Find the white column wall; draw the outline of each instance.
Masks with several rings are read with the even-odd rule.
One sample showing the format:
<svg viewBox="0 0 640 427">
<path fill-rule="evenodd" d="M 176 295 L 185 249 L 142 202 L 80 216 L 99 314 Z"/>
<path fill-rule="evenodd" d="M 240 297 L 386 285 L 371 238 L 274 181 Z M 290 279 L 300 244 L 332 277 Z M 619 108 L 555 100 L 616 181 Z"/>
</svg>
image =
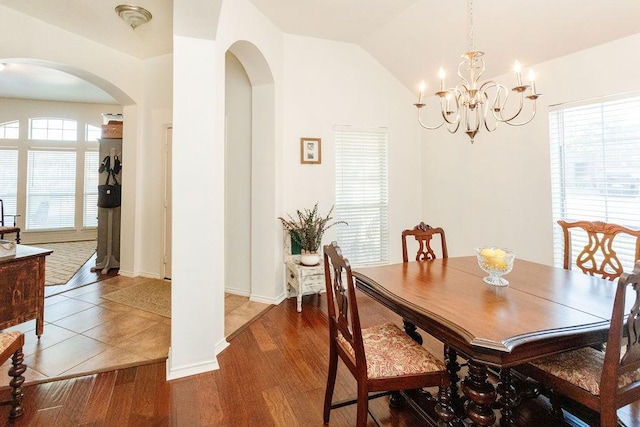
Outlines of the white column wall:
<svg viewBox="0 0 640 427">
<path fill-rule="evenodd" d="M 640 82 L 634 72 L 640 64 L 640 59 L 630 54 L 640 45 L 640 34 L 534 66 L 537 75 L 536 88 L 545 95 L 539 100 L 537 117 L 529 124 L 522 127 L 500 126 L 493 134 L 481 130 L 472 146 L 464 133 L 450 135 L 444 130 L 422 132 L 422 157 L 424 174 L 422 199 L 427 217 L 446 229 L 449 256 L 472 255 L 474 247 L 485 244 L 506 246 L 514 250 L 519 258 L 553 265 L 552 240 L 553 228 L 558 226 L 552 222 L 549 150 L 548 105 L 586 99 L 640 89 Z M 513 75 L 498 76 L 497 81 L 506 83 L 513 82 Z"/>
<path fill-rule="evenodd" d="M 219 85 L 220 69 L 224 70 L 224 55 L 221 62 L 217 54 L 215 41 L 174 35 L 174 101 L 176 106 L 173 117 L 172 201 L 173 209 L 172 314 L 171 347 L 167 364 L 167 379 L 173 379 L 217 368 L 216 354 L 227 345 L 224 336 L 224 162 L 223 123 L 224 102 L 220 102 L 224 94 L 224 81 Z"/>
</svg>

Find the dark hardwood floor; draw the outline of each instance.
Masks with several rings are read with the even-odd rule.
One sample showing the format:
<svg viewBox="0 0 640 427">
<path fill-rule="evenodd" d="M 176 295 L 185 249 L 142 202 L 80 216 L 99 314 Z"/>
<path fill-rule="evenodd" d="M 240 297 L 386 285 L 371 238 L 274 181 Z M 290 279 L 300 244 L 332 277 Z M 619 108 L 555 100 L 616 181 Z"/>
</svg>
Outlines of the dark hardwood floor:
<svg viewBox="0 0 640 427">
<path fill-rule="evenodd" d="M 322 426 L 322 408 L 327 372 L 328 334 L 323 296 L 305 296 L 302 313 L 297 313 L 295 298 L 287 300 L 267 312 L 231 340 L 231 345 L 218 356 L 220 370 L 167 382 L 164 363 L 152 363 L 80 377 L 31 385 L 24 388 L 24 415 L 9 424 L 18 426 Z M 389 410 L 387 397 L 371 401 L 371 410 L 383 426 L 423 426 L 408 409 Z M 554 427 L 555 423 L 549 420 L 544 400 L 529 401 L 521 407 L 516 418 L 519 425 Z M 361 294 L 359 301 L 364 327 L 390 320 L 401 324 L 400 318 Z M 345 399 L 355 395 L 355 382 L 344 366 L 340 363 L 334 399 Z M 332 411 L 330 426 L 353 426 L 355 421 L 355 406 L 349 406 Z M 619 412 L 627 426 L 639 426 L 637 405 L 631 405 Z M 425 336 L 426 346 L 436 354 L 441 354 L 443 346 Z M 0 420 L 5 420 L 9 409 L 0 410 Z M 9 389 L 0 389 L 0 398 L 8 397 Z M 375 426 L 370 417 L 368 425 Z"/>
</svg>

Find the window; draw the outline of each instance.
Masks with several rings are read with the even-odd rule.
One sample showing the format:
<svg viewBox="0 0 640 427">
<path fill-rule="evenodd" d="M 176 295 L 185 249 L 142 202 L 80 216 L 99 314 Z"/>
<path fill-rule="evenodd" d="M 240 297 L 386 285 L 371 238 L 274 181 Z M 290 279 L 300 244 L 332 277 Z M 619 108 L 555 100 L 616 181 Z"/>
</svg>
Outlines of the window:
<svg viewBox="0 0 640 427">
<path fill-rule="evenodd" d="M 87 124 L 86 126 L 85 135 L 85 140 L 88 141 L 97 141 L 101 138 L 102 128 L 100 127 L 95 126 Z"/>
<path fill-rule="evenodd" d="M 17 192 L 18 166 L 18 149 L 0 149 L 0 197 L 3 201 L 5 214 L 16 214 Z"/>
<path fill-rule="evenodd" d="M 72 228 L 75 226 L 76 172 L 76 151 L 39 151 L 33 150 L 28 152 L 26 226 L 27 230 Z"/>
<path fill-rule="evenodd" d="M 640 162 L 640 96 L 623 98 L 612 98 L 586 104 L 558 106 L 549 113 L 550 131 L 553 217 L 555 223 L 558 219 L 600 221 L 616 223 L 632 228 L 640 228 L 640 170 L 637 166 Z M 633 242 L 620 239 L 620 246 L 615 248 L 626 272 L 633 270 L 634 247 Z M 563 243 L 561 228 L 554 225 L 554 257 L 556 266 L 562 266 Z M 574 250 L 573 259 L 587 242 L 571 236 Z"/>
<path fill-rule="evenodd" d="M 352 265 L 379 264 L 388 262 L 388 177 L 387 154 L 387 129 L 362 130 L 346 127 L 335 127 L 334 132 L 336 156 L 336 192 L 335 215 L 336 219 L 348 222 L 348 226 L 336 227 L 337 241 Z"/>
<path fill-rule="evenodd" d="M 71 120 L 56 118 L 34 118 L 30 120 L 30 128 L 29 139 L 38 140 L 77 141 L 77 123 L 75 120 Z"/>
<path fill-rule="evenodd" d="M 98 195 L 99 157 L 99 153 L 96 151 L 88 151 L 85 153 L 84 176 L 83 221 L 83 227 L 97 227 L 97 220 L 98 210 L 97 203 Z"/>
<path fill-rule="evenodd" d="M 0 139 L 19 139 L 19 121 L 12 121 L 0 124 Z"/>
</svg>

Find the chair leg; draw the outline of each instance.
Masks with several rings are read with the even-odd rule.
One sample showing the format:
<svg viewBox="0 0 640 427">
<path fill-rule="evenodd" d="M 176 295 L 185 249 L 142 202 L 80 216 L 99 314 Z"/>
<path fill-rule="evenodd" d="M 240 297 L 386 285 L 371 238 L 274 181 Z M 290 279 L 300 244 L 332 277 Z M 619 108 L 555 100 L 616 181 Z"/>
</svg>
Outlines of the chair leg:
<svg viewBox="0 0 640 427">
<path fill-rule="evenodd" d="M 325 424 L 328 424 L 330 416 L 331 407 L 332 403 L 332 397 L 334 389 L 336 377 L 337 375 L 338 357 L 337 351 L 333 342 L 330 346 L 328 376 L 325 396 L 323 418 Z"/>
<path fill-rule="evenodd" d="M 357 408 L 356 427 L 366 427 L 368 419 L 368 399 L 369 401 L 368 390 L 366 384 L 358 383 L 357 400 Z"/>
<path fill-rule="evenodd" d="M 12 378 L 9 383 L 11 388 L 11 407 L 9 415 L 9 418 L 13 419 L 22 415 L 24 411 L 22 406 L 23 394 L 22 386 L 25 380 L 23 375 L 26 370 L 26 366 L 23 364 L 24 358 L 22 349 L 18 349 L 12 356 L 12 365 L 9 370 L 9 374 Z"/>
</svg>

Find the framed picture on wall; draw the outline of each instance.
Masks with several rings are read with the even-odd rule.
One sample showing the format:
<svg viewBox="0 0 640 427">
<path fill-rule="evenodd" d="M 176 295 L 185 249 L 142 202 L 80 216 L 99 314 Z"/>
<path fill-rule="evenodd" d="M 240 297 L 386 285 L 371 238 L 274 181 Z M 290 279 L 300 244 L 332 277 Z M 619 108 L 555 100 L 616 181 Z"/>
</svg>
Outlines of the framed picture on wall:
<svg viewBox="0 0 640 427">
<path fill-rule="evenodd" d="M 321 164 L 321 138 L 300 138 L 301 150 L 301 164 Z"/>
</svg>

